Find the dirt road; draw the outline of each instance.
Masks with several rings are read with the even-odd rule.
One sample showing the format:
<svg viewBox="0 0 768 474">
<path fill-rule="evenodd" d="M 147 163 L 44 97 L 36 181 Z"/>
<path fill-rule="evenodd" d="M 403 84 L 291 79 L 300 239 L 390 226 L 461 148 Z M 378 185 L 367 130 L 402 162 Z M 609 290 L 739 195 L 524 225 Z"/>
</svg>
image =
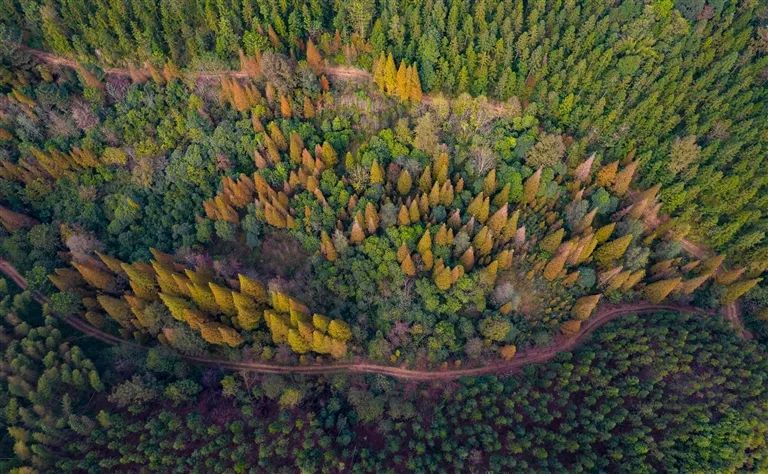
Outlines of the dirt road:
<svg viewBox="0 0 768 474">
<path fill-rule="evenodd" d="M 365 361 L 347 362 L 310 365 L 288 366 L 251 361 L 235 361 L 202 357 L 184 356 L 190 362 L 231 370 L 267 373 L 300 374 L 313 375 L 339 373 L 371 373 L 387 375 L 398 378 L 418 381 L 447 380 L 467 376 L 516 373 L 526 365 L 543 363 L 552 359 L 559 353 L 573 350 L 587 339 L 595 330 L 613 320 L 625 315 L 634 314 L 647 314 L 666 311 L 701 314 L 711 314 L 700 309 L 684 305 L 666 304 L 634 303 L 616 306 L 602 306 L 595 315 L 583 325 L 580 331 L 573 337 L 558 336 L 550 345 L 520 351 L 511 361 L 498 361 L 477 367 L 442 369 L 437 368 L 422 370 L 376 364 Z M 118 345 L 123 344 L 139 348 L 144 347 L 132 341 L 125 340 L 95 327 L 78 317 L 56 315 L 63 321 L 83 333 L 109 344 Z M 19 272 L 8 262 L 0 259 L 0 271 L 23 289 L 27 289 L 27 282 Z M 38 292 L 33 292 L 33 296 L 41 305 L 50 303 L 47 297 Z"/>
</svg>

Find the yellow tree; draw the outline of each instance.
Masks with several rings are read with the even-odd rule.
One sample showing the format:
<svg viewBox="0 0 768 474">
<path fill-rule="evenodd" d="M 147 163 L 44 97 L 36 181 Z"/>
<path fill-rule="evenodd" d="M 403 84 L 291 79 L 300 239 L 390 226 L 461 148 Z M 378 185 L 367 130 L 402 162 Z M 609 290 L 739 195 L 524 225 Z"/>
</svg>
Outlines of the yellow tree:
<svg viewBox="0 0 768 474">
<path fill-rule="evenodd" d="M 409 85 L 408 90 L 410 100 L 415 103 L 420 103 L 423 95 L 421 85 L 417 68 L 415 64 L 410 67 L 409 81 Z"/>
<path fill-rule="evenodd" d="M 407 169 L 403 169 L 400 173 L 398 177 L 397 184 L 397 189 L 400 195 L 404 196 L 409 194 L 412 186 L 412 179 Z"/>
<path fill-rule="evenodd" d="M 310 37 L 307 43 L 306 52 L 307 58 L 307 62 L 315 73 L 315 74 L 319 75 L 323 70 L 323 60 L 321 54 Z"/>
<path fill-rule="evenodd" d="M 405 102 L 409 99 L 409 81 L 407 68 L 404 61 L 401 60 L 396 76 L 396 94 L 401 100 Z"/>
<path fill-rule="evenodd" d="M 533 202 L 538 192 L 541 179 L 542 171 L 541 166 L 536 172 L 527 178 L 524 184 L 523 190 L 522 203 L 525 204 L 529 204 Z"/>
<path fill-rule="evenodd" d="M 394 59 L 391 53 L 389 53 L 386 60 L 384 70 L 384 81 L 386 93 L 394 96 L 397 92 L 397 69 L 395 65 Z"/>
<path fill-rule="evenodd" d="M 727 287 L 725 294 L 722 300 L 723 304 L 730 304 L 734 302 L 749 291 L 761 281 L 761 277 L 748 280 L 743 280 L 732 284 Z"/>
<path fill-rule="evenodd" d="M 622 257 L 632 241 L 632 234 L 627 234 L 627 235 L 606 243 L 602 245 L 594 251 L 594 257 L 596 261 L 600 266 L 605 267 L 609 266 L 614 261 Z"/>
<path fill-rule="evenodd" d="M 601 297 L 601 294 L 595 294 L 581 297 L 576 301 L 571 310 L 572 313 L 575 319 L 582 321 L 588 319 L 591 315 L 596 307 Z"/>
<path fill-rule="evenodd" d="M 652 303 L 657 304 L 662 301 L 679 286 L 681 282 L 681 278 L 677 277 L 658 281 L 647 285 L 644 291 L 645 297 Z"/>
</svg>

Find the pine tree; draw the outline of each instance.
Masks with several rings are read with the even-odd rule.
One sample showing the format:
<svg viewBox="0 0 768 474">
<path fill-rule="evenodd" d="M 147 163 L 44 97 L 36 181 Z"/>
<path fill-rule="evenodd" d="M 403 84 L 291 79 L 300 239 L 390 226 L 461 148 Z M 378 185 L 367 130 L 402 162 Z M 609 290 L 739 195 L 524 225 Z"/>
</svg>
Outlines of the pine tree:
<svg viewBox="0 0 768 474">
<path fill-rule="evenodd" d="M 373 80 L 377 85 L 382 92 L 384 92 L 386 87 L 385 71 L 387 58 L 385 56 L 383 51 L 378 58 L 374 61 L 372 69 Z"/>
<path fill-rule="evenodd" d="M 157 292 L 157 287 L 154 275 L 154 270 L 151 266 L 148 268 L 139 264 L 132 264 L 122 263 L 122 267 L 128 278 L 132 289 L 136 296 L 146 300 L 153 300 Z"/>
<path fill-rule="evenodd" d="M 337 258 L 337 253 L 332 241 L 327 233 L 323 230 L 321 233 L 321 251 L 327 260 L 331 261 L 335 261 Z"/>
<path fill-rule="evenodd" d="M 407 209 L 405 205 L 401 205 L 398 215 L 398 224 L 401 226 L 405 226 L 410 224 L 411 223 L 409 210 Z"/>
<path fill-rule="evenodd" d="M 86 282 L 93 287 L 105 291 L 112 292 L 116 290 L 117 283 L 113 275 L 109 272 L 94 265 L 84 264 L 76 262 L 72 262 L 72 266 L 76 268 Z"/>
<path fill-rule="evenodd" d="M 622 257 L 632 241 L 632 234 L 627 234 L 627 235 L 601 245 L 594 252 L 595 261 L 602 267 L 606 267 L 616 260 Z"/>
<path fill-rule="evenodd" d="M 214 283 L 210 281 L 209 286 L 214 298 L 214 300 L 220 311 L 222 313 L 228 316 L 233 316 L 237 314 L 237 311 L 232 296 L 232 292 L 228 289 Z"/>
<path fill-rule="evenodd" d="M 569 320 L 563 323 L 562 323 L 560 328 L 563 335 L 567 337 L 572 337 L 576 336 L 579 332 L 581 328 L 581 321 L 575 320 Z"/>
<path fill-rule="evenodd" d="M 320 75 L 323 70 L 323 60 L 321 55 L 311 38 L 307 41 L 306 52 L 307 62 L 310 66 L 315 74 Z"/>
<path fill-rule="evenodd" d="M 232 291 L 231 294 L 234 305 L 237 311 L 237 322 L 242 329 L 250 331 L 256 328 L 261 318 L 262 314 L 254 300 L 248 296 L 240 292 Z"/>
<path fill-rule="evenodd" d="M 369 177 L 371 184 L 383 184 L 384 180 L 384 175 L 383 171 L 381 167 L 375 159 L 371 165 Z"/>
<path fill-rule="evenodd" d="M 131 319 L 131 310 L 128 304 L 123 300 L 104 295 L 100 295 L 96 297 L 99 303 L 106 313 L 122 326 L 127 327 L 130 323 Z"/>
<path fill-rule="evenodd" d="M 662 301 L 679 286 L 681 282 L 681 278 L 677 277 L 658 281 L 647 285 L 644 290 L 644 294 L 647 300 L 656 305 Z"/>
<path fill-rule="evenodd" d="M 542 171 L 541 166 L 536 172 L 527 178 L 524 184 L 523 189 L 522 204 L 531 204 L 535 199 L 538 192 L 541 179 Z"/>
<path fill-rule="evenodd" d="M 622 285 L 622 291 L 627 291 L 631 289 L 636 285 L 644 278 L 646 273 L 644 269 L 640 269 L 632 273 Z"/>
<path fill-rule="evenodd" d="M 763 278 L 756 278 L 748 280 L 744 280 L 728 285 L 725 291 L 725 295 L 723 296 L 722 303 L 726 305 L 733 303 L 739 298 L 748 292 L 760 282 Z"/>
<path fill-rule="evenodd" d="M 562 242 L 565 232 L 564 228 L 561 228 L 550 234 L 540 241 L 539 247 L 543 250 L 550 253 L 554 253 L 559 247 Z"/>
<path fill-rule="evenodd" d="M 384 69 L 384 76 L 385 90 L 387 94 L 393 95 L 397 95 L 397 69 L 395 65 L 394 58 L 390 52 L 387 57 Z"/>
<path fill-rule="evenodd" d="M 240 291 L 246 295 L 261 303 L 269 303 L 270 299 L 266 288 L 262 283 L 243 274 L 239 274 L 238 277 L 240 285 Z"/>
<path fill-rule="evenodd" d="M 598 243 L 602 243 L 608 240 L 612 234 L 615 228 L 616 224 L 617 223 L 613 222 L 602 226 L 595 231 L 594 237 Z"/>
<path fill-rule="evenodd" d="M 618 161 L 614 161 L 604 166 L 598 171 L 595 183 L 596 187 L 607 187 L 613 184 L 617 174 L 619 162 Z"/>
<path fill-rule="evenodd" d="M 627 193 L 637 167 L 637 162 L 631 162 L 616 174 L 612 189 L 615 194 L 620 197 Z"/>
<path fill-rule="evenodd" d="M 743 267 L 727 271 L 723 271 L 722 269 L 716 274 L 715 279 L 716 282 L 721 285 L 729 285 L 735 282 L 742 276 L 746 269 Z"/>
<path fill-rule="evenodd" d="M 430 229 L 426 229 L 422 236 L 417 244 L 417 250 L 422 257 L 427 251 L 432 251 L 432 243 L 431 234 L 429 230 Z"/>
<path fill-rule="evenodd" d="M 374 206 L 371 202 L 367 202 L 365 209 L 365 218 L 366 226 L 368 233 L 372 234 L 376 233 L 379 226 L 379 217 L 377 212 Z"/>
<path fill-rule="evenodd" d="M 362 227 L 356 218 L 351 228 L 349 241 L 353 244 L 360 244 L 365 238 L 365 234 Z"/>
<path fill-rule="evenodd" d="M 397 190 L 400 195 L 405 196 L 409 194 L 412 186 L 412 179 L 407 169 L 403 169 L 400 173 L 398 177 L 397 184 Z"/>
<path fill-rule="evenodd" d="M 311 348 L 309 343 L 294 329 L 289 329 L 287 335 L 287 341 L 293 352 L 300 354 L 303 354 L 309 352 Z"/>
<path fill-rule="evenodd" d="M 328 326 L 328 334 L 333 338 L 341 341 L 346 342 L 351 338 L 352 334 L 349 326 L 346 322 L 336 319 L 331 320 Z"/>
<path fill-rule="evenodd" d="M 417 104 L 421 102 L 423 95 L 418 71 L 415 64 L 410 67 L 408 92 L 409 98 L 412 102 Z"/>
<path fill-rule="evenodd" d="M 562 252 L 553 257 L 549 261 L 544 268 L 543 275 L 547 280 L 551 281 L 557 278 L 562 272 L 566 261 L 568 257 L 568 253 Z"/>
<path fill-rule="evenodd" d="M 396 94 L 400 100 L 406 102 L 409 98 L 409 83 L 407 69 L 405 62 L 401 60 L 399 67 L 396 74 Z"/>
<path fill-rule="evenodd" d="M 434 281 L 436 285 L 440 290 L 445 291 L 449 289 L 452 283 L 452 277 L 451 270 L 447 267 L 443 267 L 439 272 L 435 273 L 434 277 Z"/>
<path fill-rule="evenodd" d="M 323 163 L 329 168 L 334 168 L 338 162 L 337 154 L 335 150 L 331 145 L 331 144 L 325 141 L 322 146 L 322 155 L 321 153 Z"/>
<path fill-rule="evenodd" d="M 472 246 L 467 248 L 459 259 L 465 271 L 469 271 L 473 268 L 475 261 L 474 250 Z"/>
</svg>

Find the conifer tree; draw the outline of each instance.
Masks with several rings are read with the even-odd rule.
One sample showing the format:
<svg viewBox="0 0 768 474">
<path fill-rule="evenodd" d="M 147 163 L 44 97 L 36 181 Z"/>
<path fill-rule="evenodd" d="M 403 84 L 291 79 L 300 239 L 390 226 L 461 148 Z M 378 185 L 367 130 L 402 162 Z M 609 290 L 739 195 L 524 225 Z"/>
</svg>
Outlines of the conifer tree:
<svg viewBox="0 0 768 474">
<path fill-rule="evenodd" d="M 306 49 L 307 62 L 310 66 L 315 74 L 320 75 L 323 70 L 323 60 L 319 51 L 310 37 L 307 42 Z"/>
<path fill-rule="evenodd" d="M 617 223 L 613 222 L 602 226 L 595 231 L 594 237 L 598 243 L 602 243 L 608 240 L 612 234 L 615 228 L 616 224 Z"/>
<path fill-rule="evenodd" d="M 38 223 L 36 220 L 23 214 L 12 211 L 6 207 L 0 206 L 0 224 L 12 233 L 18 232 L 19 230 L 32 227 Z"/>
<path fill-rule="evenodd" d="M 126 326 L 130 323 L 131 317 L 131 310 L 128 304 L 123 300 L 104 295 L 100 295 L 96 297 L 99 303 L 106 313 L 122 326 Z"/>
<path fill-rule="evenodd" d="M 647 300 L 656 305 L 662 301 L 679 286 L 681 282 L 681 278 L 677 277 L 658 281 L 647 285 L 644 290 L 644 294 Z"/>
<path fill-rule="evenodd" d="M 242 293 L 235 291 L 231 292 L 233 302 L 237 312 L 237 322 L 242 329 L 250 331 L 256 328 L 261 318 L 262 314 L 254 300 L 248 296 Z"/>
<path fill-rule="evenodd" d="M 259 281 L 242 274 L 238 274 L 238 277 L 240 285 L 240 291 L 244 294 L 251 297 L 256 301 L 262 303 L 268 303 L 270 300 L 266 287 Z"/>
<path fill-rule="evenodd" d="M 294 329 L 290 328 L 287 334 L 287 341 L 293 352 L 300 354 L 303 354 L 309 352 L 311 348 L 309 343 Z"/>
<path fill-rule="evenodd" d="M 403 169 L 400 173 L 398 177 L 397 184 L 397 190 L 400 195 L 405 196 L 409 194 L 412 186 L 412 179 L 407 169 Z"/>
<path fill-rule="evenodd" d="M 567 337 L 572 337 L 578 334 L 581 328 L 581 321 L 575 320 L 569 320 L 561 324 L 561 332 Z"/>
<path fill-rule="evenodd" d="M 542 239 L 539 245 L 541 249 L 545 251 L 550 253 L 554 253 L 559 247 L 563 239 L 565 231 L 562 227 L 554 232 Z"/>
<path fill-rule="evenodd" d="M 367 202 L 365 209 L 365 218 L 366 226 L 368 233 L 373 234 L 376 232 L 379 226 L 379 217 L 377 212 L 374 206 L 371 202 Z"/>
<path fill-rule="evenodd" d="M 110 292 L 115 291 L 117 285 L 114 276 L 109 272 L 94 265 L 72 262 L 72 266 L 76 268 L 84 280 L 93 287 L 102 290 Z"/>
<path fill-rule="evenodd" d="M 396 94 L 400 100 L 406 102 L 409 98 L 409 81 L 407 68 L 404 61 L 401 60 L 399 67 L 396 74 Z"/>
<path fill-rule="evenodd" d="M 602 267 L 606 267 L 611 263 L 623 256 L 632 241 L 632 234 L 627 234 L 627 235 L 603 244 L 594 251 L 594 257 L 597 263 Z"/>
<path fill-rule="evenodd" d="M 606 165 L 605 165 L 598 171 L 595 183 L 596 187 L 607 187 L 613 184 L 617 174 L 619 162 L 618 161 L 614 161 Z"/>
<path fill-rule="evenodd" d="M 469 271 L 473 268 L 475 261 L 474 251 L 472 246 L 469 246 L 464 252 L 460 258 L 460 261 L 465 271 Z"/>
<path fill-rule="evenodd" d="M 444 267 L 444 268 L 434 275 L 434 281 L 436 285 L 440 290 L 444 291 L 448 290 L 451 286 L 452 282 L 452 276 L 451 271 L 448 267 Z"/>
<path fill-rule="evenodd" d="M 371 165 L 369 177 L 371 184 L 383 184 L 384 180 L 384 175 L 383 171 L 381 167 L 375 159 Z"/>
<path fill-rule="evenodd" d="M 331 261 L 335 261 L 337 258 L 337 253 L 332 241 L 327 233 L 323 230 L 321 233 L 321 251 L 327 260 Z"/>
<path fill-rule="evenodd" d="M 220 311 L 227 316 L 235 316 L 237 312 L 232 296 L 232 292 L 228 289 L 214 283 L 210 281 L 209 286 L 214 298 L 214 300 Z"/>
<path fill-rule="evenodd" d="M 423 95 L 418 70 L 415 63 L 410 69 L 408 90 L 409 96 L 410 101 L 417 104 L 421 102 Z"/>
<path fill-rule="evenodd" d="M 352 334 L 349 326 L 346 322 L 336 319 L 330 321 L 328 328 L 328 334 L 333 338 L 339 340 L 343 342 L 347 342 L 351 338 Z"/>
<path fill-rule="evenodd" d="M 389 53 L 386 60 L 384 68 L 384 76 L 385 90 L 387 94 L 393 95 L 397 95 L 397 69 L 395 65 L 394 59 L 391 53 Z"/>
<path fill-rule="evenodd" d="M 615 194 L 620 197 L 627 193 L 637 167 L 637 162 L 631 162 L 616 174 L 612 189 Z"/>
<path fill-rule="evenodd" d="M 544 268 L 543 275 L 547 280 L 551 281 L 557 278 L 562 272 L 566 261 L 568 257 L 568 253 L 564 252 L 561 252 L 550 259 Z"/>
<path fill-rule="evenodd" d="M 362 227 L 356 218 L 351 228 L 349 241 L 353 244 L 360 244 L 365 238 L 365 234 Z"/>
<path fill-rule="evenodd" d="M 755 279 L 744 280 L 731 284 L 726 289 L 722 301 L 723 304 L 727 305 L 732 303 L 756 286 L 763 278 L 753 278 Z"/>
<path fill-rule="evenodd" d="M 523 204 L 531 204 L 534 200 L 538 192 L 541 179 L 542 171 L 541 166 L 535 173 L 528 177 L 524 183 L 522 201 Z"/>
<path fill-rule="evenodd" d="M 377 85 L 382 92 L 385 92 L 386 85 L 385 72 L 386 65 L 387 59 L 383 52 L 382 52 L 378 58 L 374 61 L 372 69 L 373 80 Z"/>
<path fill-rule="evenodd" d="M 405 226 L 410 224 L 411 223 L 409 210 L 407 209 L 405 205 L 401 205 L 401 206 L 398 213 L 398 224 L 401 226 Z"/>
</svg>

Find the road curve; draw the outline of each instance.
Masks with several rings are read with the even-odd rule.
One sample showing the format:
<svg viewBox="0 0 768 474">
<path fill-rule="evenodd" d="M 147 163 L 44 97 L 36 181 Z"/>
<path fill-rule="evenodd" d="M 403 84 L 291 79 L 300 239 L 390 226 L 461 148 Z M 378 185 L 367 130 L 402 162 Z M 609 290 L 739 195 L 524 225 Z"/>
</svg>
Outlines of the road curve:
<svg viewBox="0 0 768 474">
<path fill-rule="evenodd" d="M 500 360 L 476 367 L 444 369 L 435 368 L 423 370 L 377 364 L 365 361 L 344 362 L 312 365 L 298 365 L 290 366 L 250 361 L 238 361 L 192 356 L 182 356 L 185 360 L 195 363 L 230 370 L 266 373 L 316 375 L 338 373 L 364 373 L 388 375 L 397 378 L 417 381 L 446 380 L 469 376 L 513 374 L 517 372 L 527 365 L 547 362 L 562 352 L 571 351 L 585 341 L 595 330 L 613 320 L 625 315 L 634 314 L 646 314 L 667 311 L 707 315 L 712 313 L 695 307 L 673 304 L 630 303 L 621 305 L 601 307 L 595 315 L 583 324 L 579 332 L 573 337 L 558 336 L 551 344 L 541 347 L 535 347 L 518 352 L 515 358 L 509 361 Z M 74 328 L 105 343 L 113 345 L 125 345 L 137 348 L 148 349 L 132 341 L 128 341 L 95 327 L 78 317 L 57 315 L 60 319 Z M 9 262 L 0 259 L 0 271 L 24 290 L 28 287 L 26 280 Z M 51 301 L 43 294 L 33 290 L 32 297 L 41 304 L 47 304 Z"/>
</svg>

